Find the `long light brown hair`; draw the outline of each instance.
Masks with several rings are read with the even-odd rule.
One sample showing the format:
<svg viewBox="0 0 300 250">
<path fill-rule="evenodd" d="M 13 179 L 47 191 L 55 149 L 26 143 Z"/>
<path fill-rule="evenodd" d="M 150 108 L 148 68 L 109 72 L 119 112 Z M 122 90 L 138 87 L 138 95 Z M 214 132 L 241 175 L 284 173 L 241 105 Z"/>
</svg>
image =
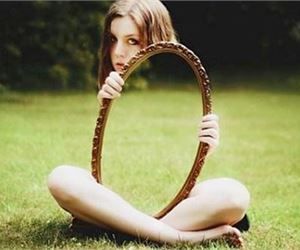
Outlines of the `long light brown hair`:
<svg viewBox="0 0 300 250">
<path fill-rule="evenodd" d="M 110 56 L 111 44 L 111 23 L 114 18 L 128 16 L 134 21 L 138 28 L 140 36 L 142 47 L 144 47 L 156 42 L 163 41 L 177 41 L 176 36 L 169 13 L 165 6 L 158 0 L 118 0 L 112 4 L 105 18 L 104 27 L 100 52 L 99 71 L 98 84 L 99 88 L 103 84 L 105 79 L 113 69 Z"/>
</svg>

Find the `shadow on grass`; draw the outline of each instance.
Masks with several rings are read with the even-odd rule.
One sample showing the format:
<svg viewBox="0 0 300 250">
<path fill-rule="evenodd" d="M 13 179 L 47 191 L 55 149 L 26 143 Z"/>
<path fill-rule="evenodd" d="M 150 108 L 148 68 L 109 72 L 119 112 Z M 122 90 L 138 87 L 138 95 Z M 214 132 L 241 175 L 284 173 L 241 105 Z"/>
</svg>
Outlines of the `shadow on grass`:
<svg viewBox="0 0 300 250">
<path fill-rule="evenodd" d="M 115 249 L 116 247 L 137 244 L 147 245 L 149 247 L 160 247 L 161 245 L 149 241 L 145 241 L 125 234 L 104 230 L 97 228 L 97 230 L 77 231 L 70 229 L 70 220 L 62 220 L 58 218 L 54 218 L 49 220 L 37 219 L 25 220 L 21 218 L 16 218 L 0 225 L 0 229 L 2 233 L 0 237 L 0 248 L 16 248 L 37 249 L 53 247 L 62 248 L 66 247 L 69 248 L 79 248 L 84 246 L 91 247 L 103 247 L 103 249 Z"/>
<path fill-rule="evenodd" d="M 18 218 L 0 225 L 0 229 L 2 233 L 0 237 L 0 249 L 17 249 L 21 248 L 30 249 L 66 248 L 67 249 L 80 249 L 84 248 L 95 249 L 115 249 L 119 247 L 123 248 L 132 246 L 153 249 L 174 249 L 170 246 L 150 241 L 144 240 L 124 234 L 100 229 L 82 232 L 80 231 L 75 231 L 70 229 L 70 220 L 54 218 L 49 220 L 38 219 L 26 220 Z M 210 248 L 221 247 L 222 249 L 230 246 L 229 242 L 223 239 L 216 241 L 209 241 L 200 245 L 196 245 L 185 243 L 180 243 L 175 246 L 175 249 L 205 249 Z"/>
<path fill-rule="evenodd" d="M 41 219 L 31 219 L 15 218 L 4 223 L 0 226 L 2 232 L 1 241 L 4 246 L 0 247 L 9 246 L 31 248 L 41 246 L 57 246 L 62 245 L 73 237 L 69 229 L 69 224 L 67 221 L 51 220 L 46 221 Z"/>
</svg>

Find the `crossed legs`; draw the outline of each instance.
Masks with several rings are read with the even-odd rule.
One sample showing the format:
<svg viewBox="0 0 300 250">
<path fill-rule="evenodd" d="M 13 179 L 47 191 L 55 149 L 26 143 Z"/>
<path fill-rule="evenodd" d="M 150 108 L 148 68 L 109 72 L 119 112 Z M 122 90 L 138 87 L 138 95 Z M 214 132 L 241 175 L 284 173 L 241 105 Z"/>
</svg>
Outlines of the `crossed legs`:
<svg viewBox="0 0 300 250">
<path fill-rule="evenodd" d="M 184 200 L 180 203 L 162 219 L 158 220 L 137 210 L 115 193 L 103 186 L 98 184 L 88 171 L 80 168 L 69 166 L 60 166 L 53 170 L 48 179 L 48 186 L 51 193 L 61 207 L 65 209 L 81 220 L 106 228 L 112 229 L 146 239 L 164 243 L 190 242 L 194 243 L 209 239 L 215 239 L 220 237 L 225 234 L 235 235 L 241 242 L 240 233 L 237 229 L 230 226 L 242 218 L 249 204 L 249 194 L 246 188 L 240 183 L 234 180 L 225 178 L 209 180 L 201 183 L 194 187 L 188 198 Z"/>
</svg>

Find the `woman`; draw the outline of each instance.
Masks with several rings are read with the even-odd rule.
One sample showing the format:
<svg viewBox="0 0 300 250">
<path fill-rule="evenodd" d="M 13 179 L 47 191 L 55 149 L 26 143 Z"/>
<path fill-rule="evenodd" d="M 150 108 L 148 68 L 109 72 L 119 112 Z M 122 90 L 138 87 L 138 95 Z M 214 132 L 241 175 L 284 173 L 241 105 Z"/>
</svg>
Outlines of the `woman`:
<svg viewBox="0 0 300 250">
<path fill-rule="evenodd" d="M 48 179 L 48 188 L 60 206 L 78 218 L 103 228 L 123 232 L 138 237 L 151 240 L 157 242 L 174 244 L 180 242 L 200 243 L 206 240 L 219 238 L 225 235 L 230 235 L 236 245 L 242 245 L 241 231 L 232 226 L 243 218 L 249 203 L 249 194 L 246 188 L 238 181 L 226 178 L 211 179 L 198 184 L 192 189 L 188 197 L 172 209 L 169 213 L 159 220 L 145 214 L 137 210 L 115 193 L 103 186 L 98 184 L 88 171 L 77 167 L 63 165 L 53 170 Z M 168 11 L 159 0 L 121 0 L 112 4 L 106 17 L 101 52 L 99 75 L 99 83 L 100 89 L 97 99 L 108 98 L 112 99 L 120 96 L 124 82 L 118 73 L 126 62 L 140 49 L 152 43 L 160 41 L 177 41 Z M 219 136 L 218 117 L 212 114 L 203 117 L 199 127 L 199 140 L 209 145 L 210 154 L 219 143 Z"/>
</svg>

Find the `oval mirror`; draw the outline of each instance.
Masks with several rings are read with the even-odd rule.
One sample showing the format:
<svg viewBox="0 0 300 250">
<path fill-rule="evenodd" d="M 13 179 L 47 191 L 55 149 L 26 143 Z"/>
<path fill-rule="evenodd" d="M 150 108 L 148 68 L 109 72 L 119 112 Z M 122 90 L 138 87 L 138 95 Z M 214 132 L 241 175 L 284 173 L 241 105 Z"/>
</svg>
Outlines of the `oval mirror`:
<svg viewBox="0 0 300 250">
<path fill-rule="evenodd" d="M 93 141 L 92 160 L 92 174 L 98 182 L 107 186 L 122 196 L 126 200 L 139 209 L 158 218 L 162 217 L 187 196 L 194 185 L 202 167 L 208 150 L 208 145 L 197 142 L 197 127 L 201 114 L 205 115 L 211 112 L 210 87 L 208 77 L 198 57 L 190 50 L 181 44 L 168 42 L 161 42 L 148 46 L 140 51 L 124 66 L 123 71 L 120 75 L 125 80 L 125 84 L 133 78 L 137 68 L 151 60 L 150 64 L 161 63 L 170 63 L 174 65 L 172 77 L 168 76 L 162 80 L 158 79 L 159 73 L 151 72 L 145 77 L 150 86 L 150 90 L 139 94 L 133 91 L 125 93 L 117 100 L 103 99 L 98 117 Z M 174 82 L 183 75 L 183 71 L 194 77 L 193 85 L 200 90 L 186 96 L 180 92 L 172 91 L 165 95 L 168 88 L 174 89 Z M 160 90 L 163 81 L 167 86 L 164 91 Z M 179 104 L 174 109 L 174 103 Z M 112 102 L 117 102 L 113 106 Z"/>
</svg>

